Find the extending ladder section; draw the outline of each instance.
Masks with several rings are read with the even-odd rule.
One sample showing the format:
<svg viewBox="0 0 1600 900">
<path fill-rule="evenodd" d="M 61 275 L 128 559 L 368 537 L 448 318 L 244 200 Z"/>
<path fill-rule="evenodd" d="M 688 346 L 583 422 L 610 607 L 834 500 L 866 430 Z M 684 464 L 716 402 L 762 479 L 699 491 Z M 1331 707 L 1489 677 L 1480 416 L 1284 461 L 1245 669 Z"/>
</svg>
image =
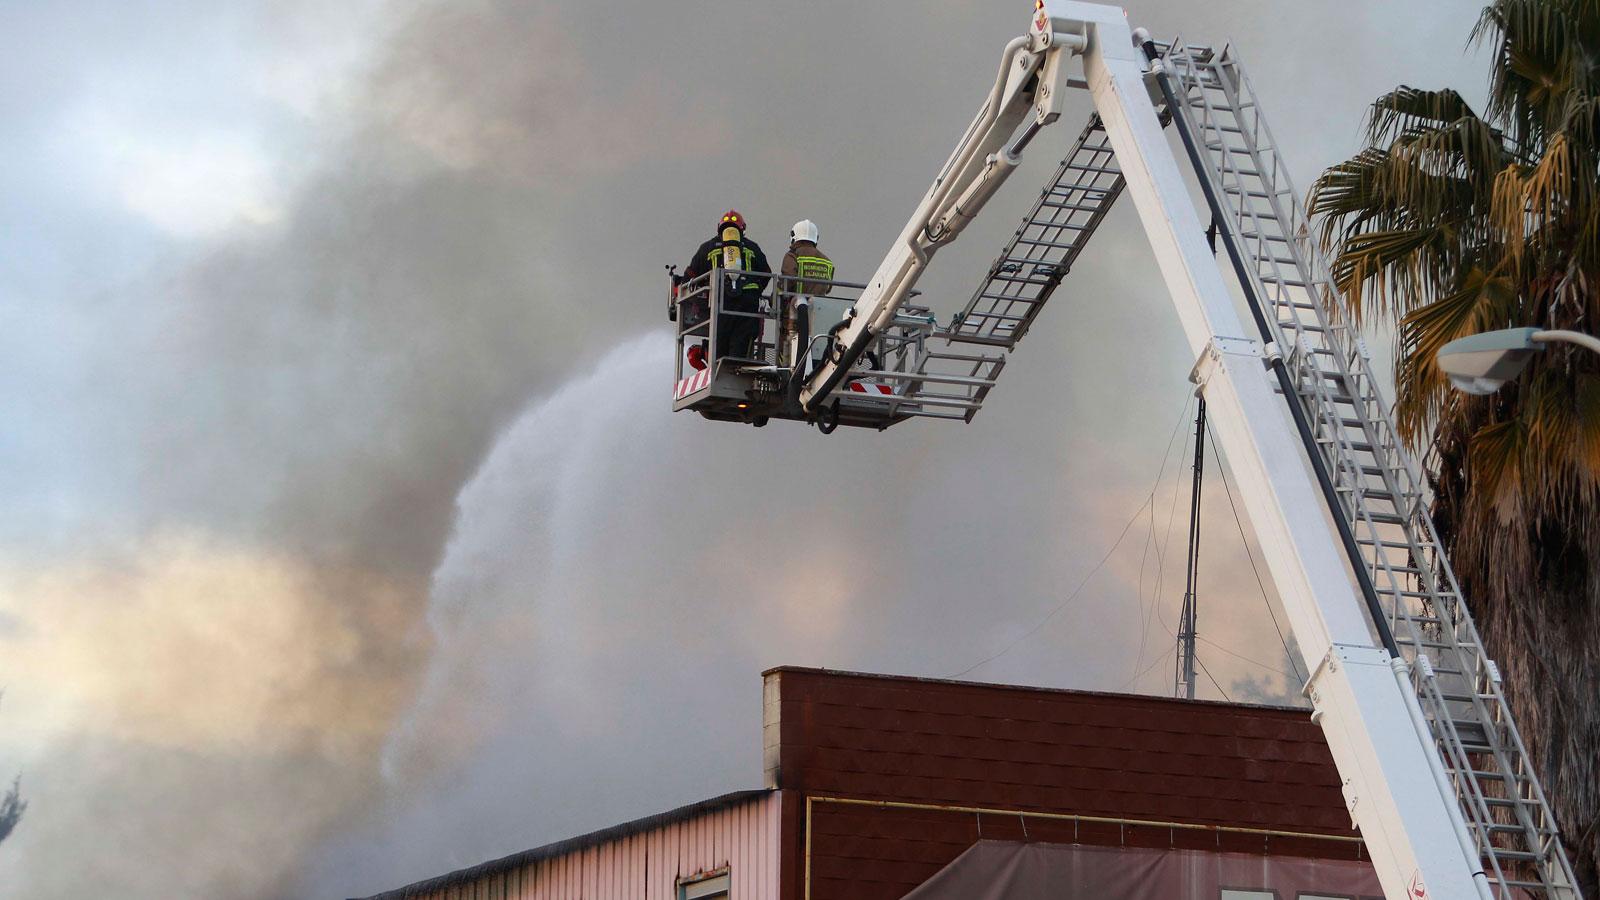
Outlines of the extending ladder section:
<svg viewBox="0 0 1600 900">
<path fill-rule="evenodd" d="M 1001 255 L 993 263 L 987 276 L 945 336 L 951 341 L 1013 348 L 1024 335 L 1122 191 L 1125 183 L 1099 116 L 1095 114 L 1084 129 Z"/>
<path fill-rule="evenodd" d="M 1425 483 L 1404 450 L 1373 373 L 1367 349 L 1342 312 L 1344 302 L 1310 228 L 1306 212 L 1259 107 L 1257 95 L 1230 47 L 1218 52 L 1176 44 L 1163 57 L 1175 79 L 1189 132 L 1202 147 L 1202 173 L 1225 206 L 1226 220 L 1217 223 L 1244 259 L 1248 283 L 1242 287 L 1259 301 L 1286 362 L 1341 501 L 1339 511 L 1353 531 L 1399 647 L 1411 664 L 1412 682 L 1492 884 L 1499 897 L 1578 898 L 1573 873 L 1548 804 L 1501 691 L 1499 673 L 1483 648 L 1428 512 Z"/>
<path fill-rule="evenodd" d="M 949 328 L 935 333 L 950 344 L 981 345 L 973 348 L 924 349 L 912 373 L 904 377 L 907 386 L 901 407 L 920 415 L 971 420 L 986 399 L 1006 361 L 1007 354 L 1025 334 L 1103 220 L 1125 184 L 1099 116 L 1093 115 L 963 310 L 958 313 Z"/>
</svg>

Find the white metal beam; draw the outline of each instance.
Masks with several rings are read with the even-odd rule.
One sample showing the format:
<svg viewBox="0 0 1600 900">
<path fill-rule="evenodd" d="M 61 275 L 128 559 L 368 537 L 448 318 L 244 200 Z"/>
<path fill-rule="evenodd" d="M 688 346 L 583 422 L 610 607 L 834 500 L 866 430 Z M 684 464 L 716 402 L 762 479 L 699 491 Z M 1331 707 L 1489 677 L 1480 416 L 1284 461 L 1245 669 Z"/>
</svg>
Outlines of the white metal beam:
<svg viewBox="0 0 1600 900">
<path fill-rule="evenodd" d="M 1386 894 L 1390 899 L 1489 897 L 1478 860 L 1462 842 L 1466 830 L 1456 800 L 1442 791 L 1442 769 L 1411 690 L 1375 640 L 1340 545 L 1329 523 L 1301 442 L 1270 379 L 1262 347 L 1241 320 L 1218 264 L 1204 237 L 1205 227 L 1155 112 L 1145 78 L 1146 64 L 1121 8 L 1066 0 L 1046 0 L 1044 12 L 1052 18 L 1084 23 L 1086 78 L 1193 352 L 1200 358 L 1196 371 L 1250 519 L 1312 677 L 1308 690 L 1342 778 L 1352 816 L 1362 833 Z"/>
</svg>

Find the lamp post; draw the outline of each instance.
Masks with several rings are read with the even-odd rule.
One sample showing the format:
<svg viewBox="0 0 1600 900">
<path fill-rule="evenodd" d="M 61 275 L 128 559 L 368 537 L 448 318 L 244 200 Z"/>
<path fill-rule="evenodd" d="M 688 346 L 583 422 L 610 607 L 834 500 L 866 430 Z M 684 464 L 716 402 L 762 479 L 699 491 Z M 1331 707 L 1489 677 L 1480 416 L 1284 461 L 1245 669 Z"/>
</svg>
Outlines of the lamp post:
<svg viewBox="0 0 1600 900">
<path fill-rule="evenodd" d="M 1456 388 L 1468 394 L 1485 395 L 1493 393 L 1520 374 L 1535 353 L 1543 351 L 1549 343 L 1560 342 L 1573 343 L 1600 354 L 1600 338 L 1575 331 L 1551 330 L 1524 327 L 1487 332 L 1458 339 L 1445 345 L 1437 354 L 1438 362 Z"/>
</svg>

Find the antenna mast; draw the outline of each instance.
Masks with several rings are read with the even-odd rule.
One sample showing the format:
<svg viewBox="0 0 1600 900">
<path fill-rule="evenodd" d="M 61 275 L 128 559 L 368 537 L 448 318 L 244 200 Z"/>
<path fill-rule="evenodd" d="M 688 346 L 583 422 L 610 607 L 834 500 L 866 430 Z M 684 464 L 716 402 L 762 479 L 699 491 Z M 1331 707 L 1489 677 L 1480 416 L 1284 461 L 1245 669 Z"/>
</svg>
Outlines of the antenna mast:
<svg viewBox="0 0 1600 900">
<path fill-rule="evenodd" d="M 1202 494 L 1206 405 L 1203 397 L 1199 400 L 1196 427 L 1186 573 L 1186 585 L 1177 643 L 1174 696 L 1196 699 L 1197 576 L 1200 529 L 1200 506 Z"/>
</svg>

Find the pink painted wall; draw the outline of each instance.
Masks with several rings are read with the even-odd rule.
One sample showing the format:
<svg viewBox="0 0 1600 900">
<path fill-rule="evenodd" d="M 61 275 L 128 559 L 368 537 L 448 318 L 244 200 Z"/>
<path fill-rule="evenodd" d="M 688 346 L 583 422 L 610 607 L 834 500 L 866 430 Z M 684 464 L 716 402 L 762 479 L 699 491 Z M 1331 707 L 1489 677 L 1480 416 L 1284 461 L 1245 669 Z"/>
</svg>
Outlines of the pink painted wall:
<svg viewBox="0 0 1600 900">
<path fill-rule="evenodd" d="M 779 881 L 781 793 L 775 792 L 745 803 L 485 877 L 419 897 L 428 900 L 675 900 L 678 878 L 727 867 L 730 877 L 730 900 L 779 900 Z"/>
</svg>

